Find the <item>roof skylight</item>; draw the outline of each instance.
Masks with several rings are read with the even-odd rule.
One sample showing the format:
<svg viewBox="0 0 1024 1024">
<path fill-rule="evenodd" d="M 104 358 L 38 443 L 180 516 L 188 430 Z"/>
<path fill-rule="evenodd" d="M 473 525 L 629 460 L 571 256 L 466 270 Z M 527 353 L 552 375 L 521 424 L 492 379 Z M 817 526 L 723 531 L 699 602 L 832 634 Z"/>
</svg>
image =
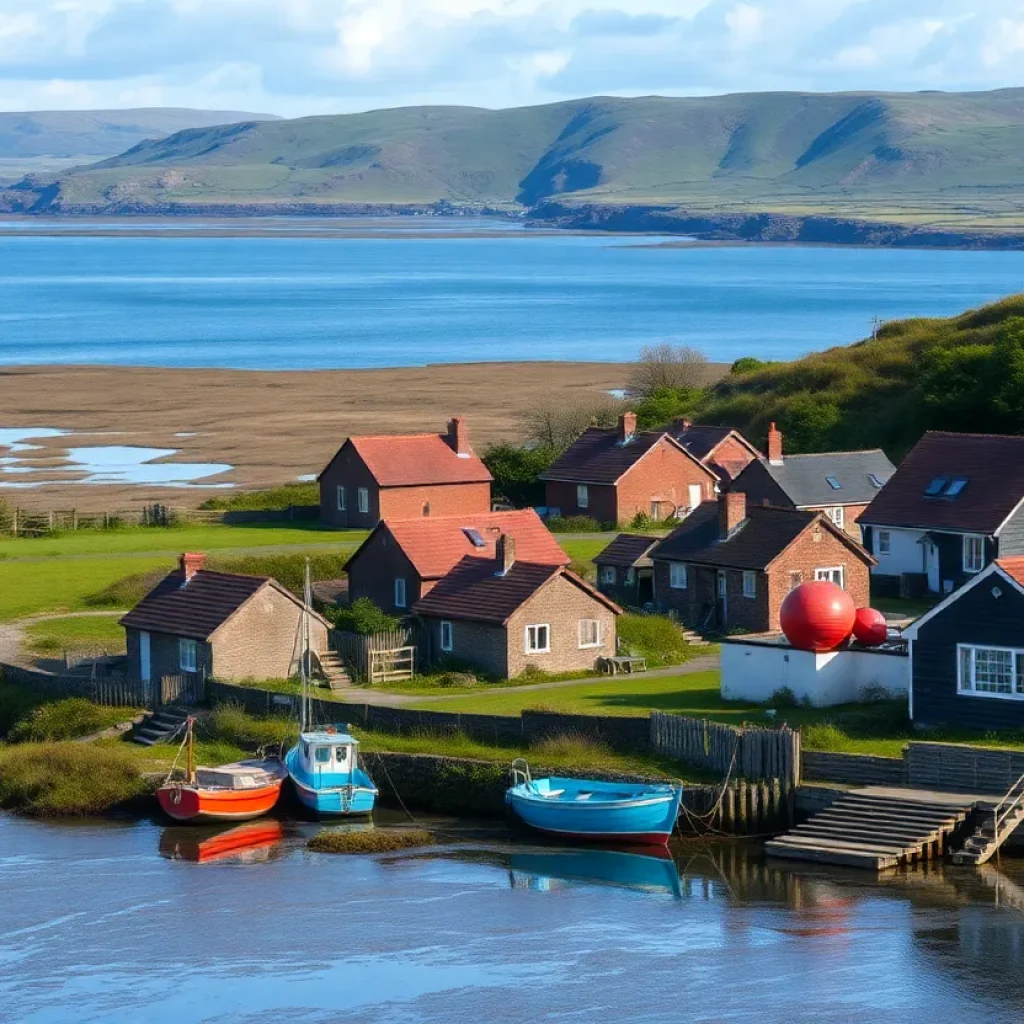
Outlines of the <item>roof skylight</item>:
<svg viewBox="0 0 1024 1024">
<path fill-rule="evenodd" d="M 841 489 L 842 485 L 835 476 L 826 476 L 826 481 L 831 489 L 837 490 Z"/>
<path fill-rule="evenodd" d="M 968 482 L 967 478 L 954 478 L 949 484 L 944 494 L 949 497 L 955 497 L 959 495 L 966 486 Z"/>
<path fill-rule="evenodd" d="M 482 548 L 487 546 L 486 542 L 479 532 L 474 528 L 462 528 L 465 535 L 476 548 Z"/>
<path fill-rule="evenodd" d="M 927 496 L 938 496 L 945 488 L 948 482 L 948 478 L 944 477 L 936 477 L 931 480 L 923 493 Z"/>
</svg>

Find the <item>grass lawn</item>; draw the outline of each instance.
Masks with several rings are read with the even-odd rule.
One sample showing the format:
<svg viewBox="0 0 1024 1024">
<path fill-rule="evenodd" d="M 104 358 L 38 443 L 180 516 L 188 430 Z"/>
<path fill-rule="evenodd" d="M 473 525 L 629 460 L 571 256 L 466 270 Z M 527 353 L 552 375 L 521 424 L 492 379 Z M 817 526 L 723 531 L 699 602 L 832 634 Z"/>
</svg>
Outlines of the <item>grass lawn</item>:
<svg viewBox="0 0 1024 1024">
<path fill-rule="evenodd" d="M 937 604 L 940 599 L 938 596 L 915 599 L 877 597 L 872 599 L 871 605 L 884 613 L 904 616 L 910 618 L 916 618 L 922 616 Z"/>
<path fill-rule="evenodd" d="M 589 562 L 610 543 L 610 537 L 604 536 L 594 539 L 562 539 L 555 533 L 555 539 L 567 554 L 575 561 Z"/>
<path fill-rule="evenodd" d="M 50 654 L 64 652 L 90 652 L 102 649 L 112 654 L 125 652 L 125 630 L 118 623 L 118 615 L 113 614 L 108 616 L 73 618 L 55 618 L 30 625 L 26 631 L 26 647 L 36 653 Z"/>
</svg>

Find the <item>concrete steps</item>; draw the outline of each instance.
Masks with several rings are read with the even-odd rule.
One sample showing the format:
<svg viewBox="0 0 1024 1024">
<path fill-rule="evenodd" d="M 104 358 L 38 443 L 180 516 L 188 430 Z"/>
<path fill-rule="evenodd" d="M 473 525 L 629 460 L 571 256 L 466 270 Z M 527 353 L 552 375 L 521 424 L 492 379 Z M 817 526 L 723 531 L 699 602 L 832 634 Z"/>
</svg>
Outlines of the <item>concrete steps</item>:
<svg viewBox="0 0 1024 1024">
<path fill-rule="evenodd" d="M 697 647 L 709 647 L 711 642 L 699 633 L 691 629 L 683 629 L 683 635 L 686 641 L 690 646 Z"/>
<path fill-rule="evenodd" d="M 1001 819 L 997 834 L 993 814 L 986 811 L 982 813 L 982 821 L 966 841 L 961 849 L 953 853 L 952 859 L 955 864 L 980 866 L 990 860 L 1005 841 L 1024 820 L 1024 806 L 1018 806 Z"/>
<path fill-rule="evenodd" d="M 353 685 L 351 677 L 339 654 L 329 650 L 319 655 L 319 660 L 322 673 L 329 687 L 333 691 L 341 690 L 349 688 Z"/>
<path fill-rule="evenodd" d="M 134 731 L 132 735 L 132 742 L 145 746 L 151 746 L 157 743 L 166 742 L 179 731 L 189 715 L 189 711 L 175 707 L 163 707 L 147 717 Z"/>
</svg>

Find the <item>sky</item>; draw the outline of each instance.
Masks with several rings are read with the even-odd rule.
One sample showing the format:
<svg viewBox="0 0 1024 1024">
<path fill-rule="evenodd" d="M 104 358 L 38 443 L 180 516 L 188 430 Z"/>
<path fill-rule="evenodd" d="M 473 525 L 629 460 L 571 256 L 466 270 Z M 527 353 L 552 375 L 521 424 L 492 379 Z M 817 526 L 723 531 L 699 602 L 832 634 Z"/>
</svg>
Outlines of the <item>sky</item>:
<svg viewBox="0 0 1024 1024">
<path fill-rule="evenodd" d="M 418 104 L 525 105 L 590 95 L 704 95 L 735 91 L 985 89 L 1024 84 L 1024 0 L 0 0 L 0 110 L 21 110 L 182 106 L 299 116 Z"/>
</svg>

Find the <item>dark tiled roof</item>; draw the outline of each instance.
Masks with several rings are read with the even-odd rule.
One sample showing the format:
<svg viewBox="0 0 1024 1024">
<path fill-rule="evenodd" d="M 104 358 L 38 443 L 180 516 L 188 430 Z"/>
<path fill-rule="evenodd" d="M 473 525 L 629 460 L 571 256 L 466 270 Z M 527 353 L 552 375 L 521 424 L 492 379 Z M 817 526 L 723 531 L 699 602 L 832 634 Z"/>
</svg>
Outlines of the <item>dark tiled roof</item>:
<svg viewBox="0 0 1024 1024">
<path fill-rule="evenodd" d="M 620 534 L 592 560 L 598 565 L 604 565 L 626 567 L 632 567 L 644 559 L 649 565 L 649 559 L 646 558 L 651 548 L 658 542 L 658 538 L 648 536 L 625 534 Z"/>
<path fill-rule="evenodd" d="M 205 640 L 265 584 L 271 581 L 266 577 L 248 576 L 203 570 L 198 572 L 185 584 L 180 570 L 170 573 L 131 610 L 120 621 L 123 626 L 201 640 Z"/>
<path fill-rule="evenodd" d="M 692 424 L 684 429 L 669 429 L 670 434 L 691 454 L 699 460 L 703 461 L 723 441 L 732 433 L 731 428 L 696 424 Z"/>
<path fill-rule="evenodd" d="M 420 615 L 450 619 L 461 619 L 502 624 L 533 595 L 556 576 L 563 575 L 582 588 L 596 600 L 617 612 L 619 608 L 573 573 L 561 566 L 545 565 L 516 561 L 506 575 L 496 576 L 497 563 L 467 556 L 414 605 L 413 612 Z"/>
<path fill-rule="evenodd" d="M 541 475 L 539 479 L 588 484 L 613 484 L 645 454 L 667 435 L 664 431 L 638 431 L 627 444 L 621 444 L 618 429 L 589 428 Z"/>
<path fill-rule="evenodd" d="M 992 535 L 1024 498 L 1024 437 L 1012 436 L 959 434 L 935 431 L 924 435 L 860 518 L 862 524 L 971 532 Z M 967 483 L 956 497 L 925 495 L 930 483 L 941 478 L 946 480 L 965 479 Z"/>
<path fill-rule="evenodd" d="M 879 488 L 872 483 L 869 474 L 873 474 L 884 484 L 895 472 L 895 467 L 881 450 L 794 455 L 784 455 L 781 466 L 772 464 L 765 459 L 760 460 L 763 467 L 796 506 L 814 506 L 870 503 L 880 493 Z M 837 489 L 828 484 L 828 476 L 834 478 L 841 486 Z"/>
<path fill-rule="evenodd" d="M 656 560 L 682 561 L 734 568 L 763 569 L 787 548 L 821 513 L 761 506 L 748 507 L 745 521 L 724 541 L 719 540 L 718 502 L 705 502 L 689 515 L 677 529 L 654 548 L 650 556 Z"/>
</svg>

